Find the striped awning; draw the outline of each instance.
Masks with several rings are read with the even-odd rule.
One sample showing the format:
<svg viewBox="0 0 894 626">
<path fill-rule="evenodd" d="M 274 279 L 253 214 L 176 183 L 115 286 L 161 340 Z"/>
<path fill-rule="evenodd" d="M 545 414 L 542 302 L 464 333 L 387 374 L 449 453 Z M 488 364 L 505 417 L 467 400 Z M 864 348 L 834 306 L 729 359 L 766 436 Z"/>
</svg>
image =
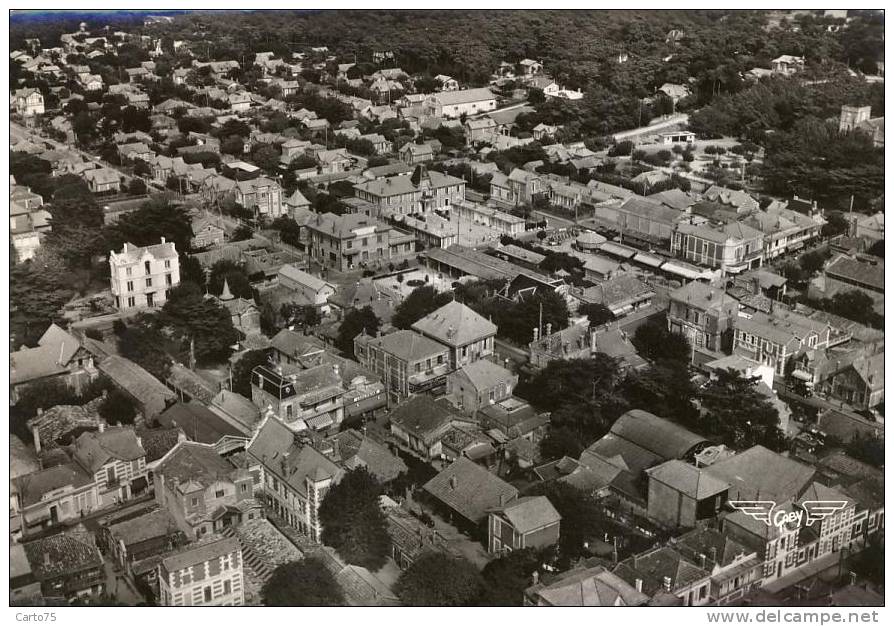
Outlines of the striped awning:
<svg viewBox="0 0 894 626">
<path fill-rule="evenodd" d="M 651 267 L 659 267 L 665 260 L 664 258 L 654 255 L 646 253 L 640 252 L 633 257 L 633 261 L 638 262 Z"/>
<path fill-rule="evenodd" d="M 600 245 L 599 248 L 602 252 L 625 259 L 629 259 L 637 253 L 637 250 L 614 242 L 607 242 Z"/>
<path fill-rule="evenodd" d="M 308 427 L 315 430 L 321 430 L 330 426 L 335 422 L 329 413 L 319 415 L 305 420 Z"/>
</svg>

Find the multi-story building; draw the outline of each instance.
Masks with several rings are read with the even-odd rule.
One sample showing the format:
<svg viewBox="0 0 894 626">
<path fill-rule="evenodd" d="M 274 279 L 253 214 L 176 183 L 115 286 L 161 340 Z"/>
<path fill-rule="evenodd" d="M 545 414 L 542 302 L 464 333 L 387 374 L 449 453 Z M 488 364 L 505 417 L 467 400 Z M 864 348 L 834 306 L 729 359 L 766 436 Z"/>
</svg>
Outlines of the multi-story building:
<svg viewBox="0 0 894 626">
<path fill-rule="evenodd" d="M 752 360 L 773 367 L 776 376 L 785 374 L 785 366 L 789 359 L 803 349 L 824 349 L 839 338 L 839 334 L 833 334 L 830 324 L 789 312 L 778 311 L 771 315 L 756 311 L 750 318 L 739 317 L 735 321 L 733 352 Z"/>
<path fill-rule="evenodd" d="M 361 264 L 388 263 L 408 257 L 415 253 L 415 237 L 410 233 L 404 233 L 373 217 L 361 214 L 336 215 L 331 213 L 326 213 L 308 221 L 305 226 L 308 233 L 308 251 L 311 258 L 324 265 L 343 271 L 354 268 Z"/>
<path fill-rule="evenodd" d="M 401 330 L 384 336 L 374 337 L 362 333 L 354 339 L 354 354 L 359 362 L 382 379 L 388 392 L 400 398 L 425 391 L 440 391 L 446 383 L 446 377 L 450 369 L 448 348 L 437 342 L 411 330 Z"/>
<path fill-rule="evenodd" d="M 143 247 L 139 247 L 129 243 L 125 243 L 121 252 L 111 252 L 109 258 L 111 277 L 111 292 L 115 299 L 115 305 L 119 310 L 124 311 L 140 308 L 151 308 L 163 306 L 171 289 L 180 284 L 179 260 L 175 244 L 162 237 L 160 244 Z"/>
<path fill-rule="evenodd" d="M 820 275 L 811 284 L 809 290 L 811 296 L 821 295 L 822 297 L 831 298 L 840 293 L 846 293 L 850 291 L 857 291 L 867 296 L 872 300 L 874 310 L 880 314 L 884 314 L 884 307 L 885 265 L 883 260 L 873 256 L 865 255 L 850 256 L 842 253 L 826 264 Z"/>
<path fill-rule="evenodd" d="M 740 222 L 730 222 L 718 227 L 685 223 L 678 224 L 672 238 L 671 250 L 673 254 L 691 262 L 714 268 L 718 268 L 725 272 L 736 273 L 760 267 L 763 261 L 763 233 Z"/>
<path fill-rule="evenodd" d="M 431 94 L 424 102 L 424 115 L 434 117 L 444 117 L 450 119 L 455 119 L 464 115 L 474 115 L 496 110 L 496 97 L 488 88 L 475 88 L 465 90 L 447 91 Z"/>
<path fill-rule="evenodd" d="M 821 228 L 825 221 L 820 217 L 813 218 L 793 210 L 786 208 L 785 204 L 773 201 L 765 211 L 758 211 L 753 213 L 742 222 L 758 230 L 763 233 L 764 257 L 767 261 L 783 254 L 801 249 L 809 242 L 819 238 Z"/>
<path fill-rule="evenodd" d="M 260 505 L 254 497 L 255 485 L 260 479 L 244 469 L 237 468 L 218 454 L 213 445 L 186 441 L 181 441 L 159 460 L 153 472 L 155 501 L 174 518 L 179 528 L 191 538 L 197 539 L 248 519 L 261 516 Z M 184 428 L 188 428 L 189 424 L 180 424 Z"/>
<path fill-rule="evenodd" d="M 687 337 L 693 347 L 703 347 L 715 352 L 721 351 L 727 346 L 731 345 L 732 328 L 738 315 L 739 303 L 733 298 L 727 297 L 723 289 L 714 287 L 698 281 L 693 281 L 669 293 L 667 318 L 669 331 L 680 333 Z"/>
<path fill-rule="evenodd" d="M 289 365 L 273 367 L 261 365 L 253 370 L 251 380 L 252 400 L 261 411 L 271 411 L 291 430 L 298 432 L 308 429 L 321 430 L 340 425 L 344 418 L 344 404 L 342 398 L 346 391 L 342 383 L 338 365 L 326 363 L 305 369 L 297 365 Z"/>
<path fill-rule="evenodd" d="M 164 558 L 158 566 L 159 602 L 161 606 L 240 606 L 244 604 L 243 560 L 241 547 L 237 538 L 229 537 L 188 546 Z"/>
<path fill-rule="evenodd" d="M 45 111 L 44 106 L 44 99 L 42 94 L 38 89 L 32 88 L 17 89 L 14 94 L 16 112 L 23 117 L 31 117 L 37 115 L 43 115 Z"/>
<path fill-rule="evenodd" d="M 647 198 L 633 196 L 624 201 L 617 209 L 617 227 L 623 239 L 633 239 L 651 246 L 658 246 L 662 248 L 670 248 L 674 230 L 677 223 L 685 214 L 681 211 L 671 208 Z"/>
<path fill-rule="evenodd" d="M 235 186 L 235 201 L 242 207 L 253 211 L 256 217 L 262 216 L 272 219 L 282 216 L 284 210 L 282 189 L 278 183 L 266 177 L 259 178 L 237 182 Z"/>
<path fill-rule="evenodd" d="M 455 369 L 489 356 L 494 353 L 494 343 L 497 327 L 489 321 L 464 304 L 456 301 L 452 301 L 411 325 L 414 330 L 448 348 L 449 352 L 449 367 Z"/>
<path fill-rule="evenodd" d="M 362 182 L 354 186 L 356 197 L 369 203 L 374 206 L 378 216 L 401 215 L 430 211 L 436 208 L 447 208 L 465 199 L 465 181 L 436 171 L 429 171 L 424 165 L 418 165 L 411 176 L 394 176 Z"/>
<path fill-rule="evenodd" d="M 139 438 L 132 427 L 110 427 L 106 428 L 101 425 L 100 430 L 82 433 L 74 442 L 73 459 L 92 477 L 92 481 L 96 486 L 99 507 L 109 506 L 129 499 L 138 494 L 145 492 L 148 488 L 146 453 Z"/>
<path fill-rule="evenodd" d="M 500 210 L 465 200 L 452 205 L 452 210 L 458 220 L 486 226 L 501 233 L 514 237 L 525 232 L 525 219 Z"/>
<path fill-rule="evenodd" d="M 247 450 L 251 465 L 251 471 L 259 476 L 261 493 L 265 496 L 271 509 L 288 524 L 306 534 L 314 541 L 320 541 L 322 530 L 318 516 L 319 507 L 329 488 L 340 480 L 345 471 L 308 443 L 300 440 L 284 424 L 274 417 L 265 417 L 250 441 Z"/>
<path fill-rule="evenodd" d="M 322 315 L 329 314 L 329 306 L 328 301 L 329 297 L 335 294 L 336 290 L 333 285 L 320 278 L 300 269 L 292 264 L 285 264 L 279 270 L 277 277 L 279 284 L 289 290 L 294 291 L 296 296 L 295 301 L 314 308 Z"/>
<path fill-rule="evenodd" d="M 41 592 L 44 598 L 63 598 L 70 602 L 80 599 L 99 596 L 106 590 L 106 578 L 103 558 L 92 536 L 81 524 L 73 529 L 45 537 L 24 544 L 25 552 L 35 578 L 40 582 Z"/>
<path fill-rule="evenodd" d="M 20 520 L 19 526 L 24 537 L 42 531 L 46 528 L 61 523 L 71 523 L 99 507 L 99 497 L 96 484 L 88 473 L 75 461 L 42 469 L 14 478 L 10 483 L 10 518 Z"/>
</svg>

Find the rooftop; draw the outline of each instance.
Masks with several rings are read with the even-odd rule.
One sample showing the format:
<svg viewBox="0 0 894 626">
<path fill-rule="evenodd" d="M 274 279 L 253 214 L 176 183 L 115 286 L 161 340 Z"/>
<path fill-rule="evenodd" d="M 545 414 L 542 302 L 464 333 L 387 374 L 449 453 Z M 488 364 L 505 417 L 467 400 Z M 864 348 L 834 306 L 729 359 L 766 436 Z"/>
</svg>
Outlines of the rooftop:
<svg viewBox="0 0 894 626">
<path fill-rule="evenodd" d="M 412 328 L 447 345 L 454 347 L 462 346 L 495 335 L 497 330 L 496 326 L 464 304 L 456 301 L 451 301 L 413 324 Z"/>
<path fill-rule="evenodd" d="M 477 523 L 485 517 L 488 509 L 506 504 L 517 498 L 518 492 L 515 487 L 505 482 L 479 465 L 464 457 L 460 457 L 423 486 L 424 490 L 470 521 Z"/>
</svg>

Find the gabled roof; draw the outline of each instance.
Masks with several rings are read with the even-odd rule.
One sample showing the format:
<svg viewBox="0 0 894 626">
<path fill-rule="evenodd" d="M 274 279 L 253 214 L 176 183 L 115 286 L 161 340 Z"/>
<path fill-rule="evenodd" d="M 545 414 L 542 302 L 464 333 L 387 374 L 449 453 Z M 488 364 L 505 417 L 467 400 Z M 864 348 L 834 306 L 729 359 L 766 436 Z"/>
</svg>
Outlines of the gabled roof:
<svg viewBox="0 0 894 626">
<path fill-rule="evenodd" d="M 470 521 L 477 523 L 485 517 L 488 509 L 506 504 L 517 498 L 518 492 L 516 488 L 502 480 L 479 465 L 464 457 L 460 457 L 423 486 L 424 490 Z"/>
<path fill-rule="evenodd" d="M 463 375 L 472 385 L 479 392 L 486 391 L 502 383 L 508 384 L 516 379 L 516 375 L 504 367 L 486 359 L 480 359 L 472 363 L 465 365 L 450 376 Z"/>
<path fill-rule="evenodd" d="M 229 537 L 218 540 L 189 545 L 165 557 L 161 563 L 167 572 L 174 572 L 235 552 L 241 552 L 239 541 L 236 537 Z"/>
<path fill-rule="evenodd" d="M 454 347 L 465 345 L 481 339 L 495 335 L 497 330 L 496 326 L 464 304 L 456 301 L 451 301 L 435 311 L 413 324 L 412 328 L 445 344 Z"/>
<path fill-rule="evenodd" d="M 430 98 L 434 99 L 444 106 L 448 106 L 495 99 L 495 95 L 487 88 L 476 88 L 447 92 L 440 92 L 436 94 L 432 94 Z"/>
<path fill-rule="evenodd" d="M 203 404 L 195 401 L 187 403 L 177 402 L 157 416 L 158 422 L 166 427 L 176 426 L 182 429 L 189 439 L 196 442 L 208 444 L 216 444 L 224 437 L 244 437 L 243 432 L 234 427 L 214 413 Z"/>
<path fill-rule="evenodd" d="M 411 330 L 401 330 L 379 337 L 371 337 L 365 342 L 378 344 L 383 351 L 409 363 L 436 356 L 444 353 L 446 349 L 442 344 Z"/>
<path fill-rule="evenodd" d="M 454 413 L 445 402 L 438 402 L 428 395 L 416 395 L 403 402 L 393 409 L 389 417 L 391 423 L 401 429 L 426 442 L 430 441 L 430 437 L 436 434 L 439 429 L 455 420 L 467 421 L 466 417 Z"/>
<path fill-rule="evenodd" d="M 306 287 L 312 291 L 318 293 L 331 285 L 321 278 L 308 273 L 291 264 L 286 264 L 281 267 L 278 274 L 295 282 L 302 286 Z"/>
<path fill-rule="evenodd" d="M 711 465 L 705 470 L 715 477 L 730 484 L 730 499 L 762 499 L 783 502 L 800 496 L 813 479 L 815 469 L 760 446 L 754 446 L 745 451 Z"/>
<path fill-rule="evenodd" d="M 82 525 L 73 530 L 56 534 L 24 544 L 24 548 L 33 572 L 38 580 L 51 580 L 60 577 L 72 576 L 86 569 L 102 568 L 103 558 L 91 535 Z"/>
<path fill-rule="evenodd" d="M 559 522 L 562 518 L 546 496 L 530 496 L 519 498 L 507 506 L 496 509 L 510 521 L 517 532 L 526 534 Z"/>
<path fill-rule="evenodd" d="M 164 477 L 167 482 L 177 480 L 183 488 L 181 492 L 186 493 L 186 487 L 191 481 L 201 487 L 206 487 L 218 481 L 232 481 L 238 470 L 224 458 L 220 456 L 211 444 L 205 444 L 188 441 L 181 441 L 161 459 L 154 472 Z"/>
<path fill-rule="evenodd" d="M 102 431 L 90 431 L 81 434 L 74 443 L 74 459 L 92 475 L 108 462 L 118 460 L 126 462 L 134 461 L 145 457 L 145 452 L 133 428 L 123 427 L 109 427 Z"/>
<path fill-rule="evenodd" d="M 75 489 L 90 484 L 93 480 L 92 474 L 87 474 L 78 463 L 67 463 L 54 466 L 17 477 L 12 480 L 15 490 L 19 495 L 23 507 L 28 507 L 41 501 L 44 495 L 52 491 L 70 486 Z"/>
<path fill-rule="evenodd" d="M 729 486 L 726 482 L 712 476 L 703 470 L 680 460 L 672 459 L 662 464 L 646 470 L 650 478 L 665 484 L 694 499 L 699 500 L 713 496 L 726 490 Z"/>
<path fill-rule="evenodd" d="M 365 435 L 353 429 L 348 429 L 335 436 L 334 441 L 334 452 L 338 461 L 348 469 L 363 466 L 381 482 L 387 482 L 393 480 L 408 469 L 406 465 L 401 459 L 390 452 L 383 446 Z"/>
<path fill-rule="evenodd" d="M 636 577 L 642 580 L 643 591 L 650 596 L 663 588 L 665 577 L 670 578 L 671 591 L 675 591 L 683 588 L 699 580 L 708 578 L 709 572 L 685 560 L 678 552 L 668 547 L 661 547 L 649 552 L 638 554 L 621 562 L 614 572 L 629 583 L 634 585 Z"/>
<path fill-rule="evenodd" d="M 38 341 L 38 346 L 34 348 L 24 348 L 10 354 L 10 383 L 17 384 L 65 372 L 70 361 L 80 347 L 80 341 L 72 335 L 55 324 L 51 324 Z"/>
<path fill-rule="evenodd" d="M 527 589 L 525 593 L 528 597 L 536 598 L 538 605 L 559 606 L 642 606 L 648 602 L 648 597 L 633 586 L 615 574 L 601 566 L 587 569 L 572 569 L 559 575 L 548 583 L 541 583 Z"/>
</svg>

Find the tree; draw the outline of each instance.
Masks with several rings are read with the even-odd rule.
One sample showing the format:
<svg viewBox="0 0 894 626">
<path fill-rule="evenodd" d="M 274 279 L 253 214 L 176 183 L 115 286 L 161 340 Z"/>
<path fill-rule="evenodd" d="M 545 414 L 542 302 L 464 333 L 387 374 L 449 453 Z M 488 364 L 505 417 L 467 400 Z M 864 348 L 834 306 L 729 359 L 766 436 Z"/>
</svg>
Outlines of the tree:
<svg viewBox="0 0 894 626">
<path fill-rule="evenodd" d="M 581 304 L 578 309 L 578 314 L 582 314 L 587 316 L 590 326 L 600 326 L 609 323 L 616 318 L 609 308 L 602 304 L 598 303 Z"/>
<path fill-rule="evenodd" d="M 345 603 L 342 589 L 323 561 L 316 557 L 308 557 L 302 560 L 286 563 L 277 567 L 262 588 L 261 592 L 262 600 L 265 606 L 343 606 Z"/>
<path fill-rule="evenodd" d="M 863 435 L 856 433 L 851 440 L 845 447 L 847 454 L 859 460 L 878 468 L 883 468 L 885 463 L 885 459 L 884 438 L 867 435 Z"/>
<path fill-rule="evenodd" d="M 361 566 L 373 571 L 379 570 L 385 563 L 390 550 L 390 540 L 387 530 L 387 521 L 378 501 L 383 489 L 376 479 L 366 468 L 361 466 L 346 473 L 339 482 L 330 488 L 322 501 L 319 511 L 319 519 L 323 529 L 321 538 L 323 543 L 334 548 L 342 559 L 350 564 Z"/>
<path fill-rule="evenodd" d="M 160 322 L 180 344 L 180 351 L 184 358 L 193 351 L 196 361 L 200 364 L 215 364 L 225 361 L 232 353 L 232 345 L 237 343 L 238 336 L 232 324 L 230 312 L 211 299 L 205 299 L 199 287 L 190 283 L 182 283 L 171 291 L 159 317 Z"/>
<path fill-rule="evenodd" d="M 142 195 L 146 193 L 147 189 L 145 182 L 139 178 L 133 178 L 128 186 L 128 192 L 132 195 Z M 142 160 L 137 162 L 142 163 Z"/>
<path fill-rule="evenodd" d="M 692 350 L 688 340 L 683 334 L 670 332 L 665 325 L 659 321 L 652 320 L 637 328 L 632 341 L 642 355 L 651 360 L 665 359 L 685 364 L 691 360 Z"/>
<path fill-rule="evenodd" d="M 249 300 L 253 300 L 253 291 L 247 275 L 242 267 L 233 261 L 228 259 L 223 259 L 216 262 L 212 267 L 208 282 L 208 288 L 209 292 L 217 296 L 222 295 L 224 279 L 225 279 L 232 295 L 236 298 L 244 298 Z"/>
<path fill-rule="evenodd" d="M 339 327 L 335 345 L 343 354 L 350 355 L 354 355 L 354 338 L 363 332 L 371 336 L 375 336 L 380 326 L 380 321 L 370 306 L 366 306 L 360 309 L 353 309 L 348 311 L 345 315 Z"/>
<path fill-rule="evenodd" d="M 319 324 L 321 319 L 317 308 L 312 305 L 303 305 L 293 302 L 287 302 L 282 305 L 280 309 L 280 315 L 286 326 L 297 324 L 302 327 L 313 327 Z"/>
<path fill-rule="evenodd" d="M 451 295 L 445 292 L 440 294 L 432 285 L 424 285 L 414 289 L 396 308 L 391 322 L 398 329 L 409 329 L 414 323 L 451 301 Z"/>
<path fill-rule="evenodd" d="M 241 241 L 245 241 L 250 239 L 254 236 L 254 232 L 250 226 L 244 224 L 240 224 L 230 235 L 230 241 L 235 242 Z"/>
<path fill-rule="evenodd" d="M 482 589 L 482 576 L 472 563 L 462 557 L 454 557 L 441 552 L 428 552 L 418 558 L 399 577 L 395 589 L 403 604 L 409 606 L 470 606 L 479 596 Z"/>
<path fill-rule="evenodd" d="M 169 242 L 173 242 L 178 252 L 189 252 L 193 235 L 191 218 L 185 207 L 175 205 L 163 196 L 154 196 L 145 202 L 135 211 L 121 216 L 117 223 L 106 228 L 107 237 L 112 250 L 120 250 L 125 241 L 140 246 L 157 245 L 163 237 Z"/>
<path fill-rule="evenodd" d="M 107 396 L 98 407 L 98 413 L 108 424 L 117 424 L 126 425 L 133 424 L 137 412 L 137 408 L 129 396 L 117 389 L 112 389 Z"/>
<path fill-rule="evenodd" d="M 528 495 L 542 495 L 548 498 L 562 519 L 559 547 L 559 566 L 566 566 L 575 559 L 581 556 L 589 556 L 586 544 L 594 539 L 602 537 L 606 526 L 606 519 L 602 509 L 594 499 L 584 492 L 569 484 L 557 481 L 536 484 Z"/>
<path fill-rule="evenodd" d="M 539 551 L 532 548 L 526 548 L 511 552 L 487 563 L 482 571 L 483 589 L 478 604 L 482 606 L 523 606 L 524 592 L 531 584 L 531 579 L 534 572 L 539 572 L 542 559 Z"/>
<path fill-rule="evenodd" d="M 21 413 L 29 417 L 36 415 L 38 409 L 46 409 L 59 405 L 72 405 L 79 404 L 78 398 L 73 389 L 57 378 L 29 383 L 18 389 L 18 399 L 15 404 Z"/>
<path fill-rule="evenodd" d="M 632 371 L 628 373 L 622 385 L 622 394 L 631 406 L 686 424 L 694 424 L 697 416 L 693 402 L 696 396 L 696 389 L 687 367 L 682 367 L 679 361 L 660 359 L 644 370 Z"/>
<path fill-rule="evenodd" d="M 575 458 L 579 457 L 584 448 L 584 444 L 577 433 L 570 428 L 566 427 L 560 427 L 556 428 L 551 428 L 545 437 L 541 440 L 539 445 L 541 456 L 545 459 L 558 459 L 566 456 Z"/>
<path fill-rule="evenodd" d="M 698 430 L 707 436 L 712 436 L 733 449 L 744 449 L 757 445 L 762 445 L 772 450 L 780 451 L 785 448 L 785 437 L 779 427 L 779 418 L 778 411 L 758 389 L 759 378 L 746 378 L 738 370 L 717 370 L 716 377 L 708 382 L 697 395 L 702 408 L 697 420 Z"/>
<path fill-rule="evenodd" d="M 247 398 L 251 398 L 251 375 L 253 370 L 258 366 L 265 365 L 269 365 L 269 350 L 265 349 L 247 351 L 234 365 L 232 369 L 232 391 L 241 395 Z"/>
<path fill-rule="evenodd" d="M 153 316 L 145 314 L 135 319 L 118 337 L 118 345 L 121 355 L 136 363 L 160 380 L 165 380 L 169 374 L 172 361 L 170 357 L 164 350 L 165 338 L 152 322 Z"/>
<path fill-rule="evenodd" d="M 827 249 L 818 249 L 804 254 L 799 258 L 799 262 L 803 271 L 807 273 L 808 278 L 811 277 L 822 269 L 826 261 L 832 253 Z"/>
<path fill-rule="evenodd" d="M 840 211 L 830 211 L 826 216 L 826 223 L 821 228 L 821 235 L 824 237 L 833 237 L 848 232 L 850 226 L 848 222 Z"/>
</svg>

